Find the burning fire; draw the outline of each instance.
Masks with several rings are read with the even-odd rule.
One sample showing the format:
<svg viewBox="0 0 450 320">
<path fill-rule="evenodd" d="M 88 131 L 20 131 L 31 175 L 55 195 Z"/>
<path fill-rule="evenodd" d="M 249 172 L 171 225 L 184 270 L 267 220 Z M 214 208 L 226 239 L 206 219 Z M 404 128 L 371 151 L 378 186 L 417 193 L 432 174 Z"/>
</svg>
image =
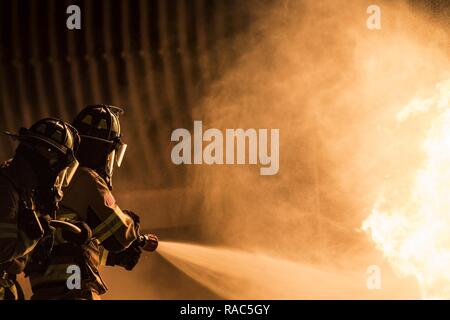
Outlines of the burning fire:
<svg viewBox="0 0 450 320">
<path fill-rule="evenodd" d="M 407 195 L 398 200 L 394 200 L 391 194 L 385 194 L 377 201 L 370 216 L 363 222 L 362 229 L 370 234 L 372 239 L 376 246 L 400 275 L 413 276 L 417 279 L 423 299 L 450 299 L 450 103 L 450 79 L 437 84 L 434 96 L 425 99 L 412 101 L 397 114 L 397 122 L 403 122 L 409 119 L 412 114 L 431 119 L 418 146 L 423 155 L 423 160 L 414 173 L 413 178 L 407 188 Z"/>
</svg>

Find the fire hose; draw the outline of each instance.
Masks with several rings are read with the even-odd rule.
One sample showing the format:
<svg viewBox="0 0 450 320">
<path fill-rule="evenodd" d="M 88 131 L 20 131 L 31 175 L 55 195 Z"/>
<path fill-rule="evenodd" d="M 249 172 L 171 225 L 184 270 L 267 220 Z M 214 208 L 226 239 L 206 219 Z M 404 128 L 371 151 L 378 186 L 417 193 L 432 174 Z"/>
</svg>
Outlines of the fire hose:
<svg viewBox="0 0 450 320">
<path fill-rule="evenodd" d="M 152 252 L 156 250 L 158 246 L 158 239 L 156 235 L 150 234 L 140 234 L 136 240 L 138 244 L 143 250 L 148 252 Z M 82 231 L 79 227 L 69 222 L 61 220 L 50 220 L 50 225 L 55 228 L 60 228 L 72 232 L 79 235 Z"/>
<path fill-rule="evenodd" d="M 70 231 L 76 234 L 80 234 L 82 231 L 80 228 L 73 224 L 69 222 L 61 220 L 50 220 L 49 225 L 55 228 L 60 228 L 65 230 Z"/>
</svg>

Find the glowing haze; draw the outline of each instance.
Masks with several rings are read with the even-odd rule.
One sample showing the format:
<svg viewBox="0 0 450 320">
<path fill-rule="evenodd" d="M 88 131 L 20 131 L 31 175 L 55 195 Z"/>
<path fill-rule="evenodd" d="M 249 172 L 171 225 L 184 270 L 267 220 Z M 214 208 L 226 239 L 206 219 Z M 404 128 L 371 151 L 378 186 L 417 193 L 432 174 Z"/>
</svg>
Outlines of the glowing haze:
<svg viewBox="0 0 450 320">
<path fill-rule="evenodd" d="M 233 68 L 224 73 L 223 78 L 212 86 L 202 105 L 196 110 L 195 117 L 202 117 L 205 125 L 218 128 L 239 127 L 280 128 L 280 172 L 273 178 L 256 176 L 253 168 L 246 166 L 239 167 L 203 168 L 195 171 L 193 187 L 204 195 L 203 230 L 207 239 L 224 245 L 263 253 L 273 257 L 286 258 L 308 267 L 291 277 L 302 279 L 311 267 L 328 268 L 327 281 L 334 279 L 342 285 L 341 292 L 351 291 L 352 282 L 340 281 L 343 274 L 350 272 L 355 283 L 364 278 L 367 266 L 374 264 L 381 266 L 384 289 L 388 288 L 390 265 L 383 265 L 383 256 L 397 269 L 399 263 L 405 274 L 429 282 L 425 275 L 443 270 L 448 271 L 445 254 L 432 255 L 443 260 L 429 273 L 426 267 L 435 243 L 425 234 L 436 232 L 430 226 L 438 226 L 450 234 L 450 224 L 439 219 L 421 228 L 425 218 L 433 214 L 418 208 L 415 212 L 395 215 L 372 225 L 372 231 L 381 238 L 370 239 L 367 234 L 357 232 L 362 222 L 371 214 L 373 205 L 384 191 L 395 199 L 394 206 L 412 206 L 407 190 L 413 188 L 417 171 L 424 166 L 425 157 L 419 148 L 426 136 L 421 133 L 433 126 L 434 119 L 431 114 L 408 123 L 397 121 L 407 116 L 403 107 L 413 99 L 417 101 L 445 93 L 444 85 L 450 71 L 448 29 L 419 10 L 400 2 L 380 2 L 382 13 L 382 28 L 378 32 L 366 29 L 367 4 L 360 1 L 303 1 L 286 1 L 281 5 L 263 11 L 242 45 L 244 53 Z M 443 179 L 431 183 L 432 177 L 427 175 L 423 201 L 432 195 L 435 187 L 442 187 Z M 449 190 L 442 189 L 434 197 L 441 196 L 442 210 L 434 214 L 445 217 L 445 199 L 450 197 Z M 406 286 L 394 286 L 400 297 L 408 297 L 412 291 Z M 407 250 L 419 252 L 420 261 L 415 262 L 416 255 L 405 256 Z M 304 291 L 310 289 L 310 283 L 304 282 Z M 394 229 L 394 242 L 388 237 Z M 384 297 L 389 298 L 389 290 L 384 290 Z M 442 83 L 436 94 L 435 89 L 437 83 Z M 381 249 L 381 259 L 375 247 Z M 401 249 L 403 239 L 408 243 Z M 445 277 L 435 275 L 443 282 Z"/>
<path fill-rule="evenodd" d="M 209 128 L 280 128 L 280 170 L 276 176 L 259 176 L 255 166 L 209 166 L 204 164 L 188 167 L 189 183 L 182 199 L 168 197 L 158 203 L 190 203 L 184 199 L 201 198 L 201 210 L 184 205 L 171 213 L 171 221 L 187 220 L 198 225 L 204 243 L 214 247 L 206 247 L 167 243 L 161 247 L 165 257 L 192 277 L 225 297 L 261 297 L 259 279 L 266 276 L 266 298 L 286 297 L 281 289 L 285 283 L 295 283 L 294 297 L 337 298 L 341 297 L 418 298 L 417 282 L 423 297 L 449 297 L 450 269 L 450 116 L 448 109 L 448 81 L 450 72 L 448 24 L 433 19 L 422 9 L 397 1 L 377 1 L 381 9 L 381 30 L 368 30 L 366 26 L 368 1 L 299 1 L 251 2 L 254 7 L 251 27 L 235 41 L 221 40 L 224 45 L 219 52 L 240 56 L 234 64 L 222 71 L 220 79 L 210 85 L 192 116 Z M 127 284 L 147 291 L 140 298 L 172 297 L 181 291 L 174 275 L 165 276 L 160 287 L 153 281 L 164 266 L 154 265 L 147 282 L 142 281 L 143 273 Z M 382 271 L 382 289 L 376 292 L 368 290 L 365 286 L 368 265 L 379 265 Z M 392 269 L 407 277 L 408 284 L 392 273 Z M 259 265 L 274 267 L 266 272 L 256 271 Z M 186 290 L 181 297 L 188 298 L 196 295 Z M 150 214 L 142 220 L 159 222 Z M 120 288 L 125 286 L 122 279 L 116 278 Z M 359 232 L 363 221 L 363 228 L 369 233 Z M 217 245 L 227 250 L 214 250 Z M 136 205 L 131 201 L 123 207 Z M 236 278 L 250 281 L 234 282 Z"/>
</svg>

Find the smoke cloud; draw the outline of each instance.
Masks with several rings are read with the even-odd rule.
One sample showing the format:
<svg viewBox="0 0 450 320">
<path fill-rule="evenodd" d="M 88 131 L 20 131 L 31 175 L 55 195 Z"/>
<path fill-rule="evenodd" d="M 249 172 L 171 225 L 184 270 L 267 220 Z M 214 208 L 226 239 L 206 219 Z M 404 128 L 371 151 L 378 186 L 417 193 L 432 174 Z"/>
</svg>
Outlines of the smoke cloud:
<svg viewBox="0 0 450 320">
<path fill-rule="evenodd" d="M 260 176 L 257 167 L 248 165 L 198 165 L 188 167 L 189 186 L 181 199 L 201 198 L 201 210 L 191 214 L 192 221 L 199 224 L 202 238 L 205 243 L 262 254 L 269 259 L 282 259 L 294 262 L 300 271 L 291 276 L 315 274 L 314 268 L 327 268 L 328 280 L 334 273 L 343 290 L 350 281 L 364 281 L 368 265 L 380 265 L 384 279 L 389 279 L 383 290 L 387 290 L 400 282 L 371 244 L 367 235 L 358 231 L 362 221 L 368 216 L 386 178 L 392 175 L 404 176 L 404 182 L 419 160 L 405 145 L 416 136 L 399 132 L 396 116 L 403 106 L 413 98 L 427 96 L 437 83 L 449 77 L 449 26 L 404 2 L 378 1 L 381 11 L 381 30 L 369 30 L 366 26 L 368 1 L 283 1 L 255 6 L 253 22 L 249 30 L 228 47 L 240 52 L 239 58 L 231 68 L 222 71 L 221 79 L 212 84 L 193 114 L 193 119 L 202 120 L 205 128 L 276 128 L 280 129 L 280 168 L 276 176 Z M 151 274 L 138 273 L 142 298 L 179 297 L 169 276 L 159 282 L 159 293 L 152 281 L 167 265 L 159 262 L 151 268 Z M 410 297 L 415 280 L 402 284 L 404 297 Z M 208 259 L 208 250 L 193 249 L 192 255 L 200 254 L 202 263 Z M 184 297 L 209 296 L 207 291 L 193 293 L 186 291 Z M 343 284 L 340 275 L 349 272 L 355 277 Z M 216 287 L 214 291 L 224 297 L 230 296 Z M 201 271 L 187 273 L 195 278 Z M 278 298 L 269 292 L 265 298 Z M 148 278 L 148 285 L 143 284 L 142 277 Z M 178 211 L 190 211 L 189 206 Z M 182 256 L 184 251 L 175 251 Z"/>
<path fill-rule="evenodd" d="M 376 31 L 366 29 L 367 5 L 358 1 L 345 2 L 333 1 L 327 3 L 287 1 L 280 5 L 262 9 L 252 29 L 242 40 L 242 56 L 233 68 L 225 72 L 223 78 L 212 86 L 202 105 L 195 111 L 194 118 L 203 120 L 205 127 L 223 128 L 280 128 L 280 172 L 275 177 L 260 177 L 253 166 L 196 167 L 192 173 L 193 189 L 202 191 L 204 208 L 202 222 L 206 240 L 237 248 L 248 249 L 298 261 L 334 267 L 337 272 L 350 269 L 363 274 L 369 264 L 383 264 L 364 234 L 357 232 L 362 220 L 368 215 L 387 176 L 411 171 L 417 161 L 416 154 L 401 153 L 413 135 L 400 134 L 395 123 L 397 113 L 411 98 L 424 96 L 434 88 L 435 84 L 449 76 L 448 29 L 404 3 L 381 2 L 382 28 Z"/>
</svg>

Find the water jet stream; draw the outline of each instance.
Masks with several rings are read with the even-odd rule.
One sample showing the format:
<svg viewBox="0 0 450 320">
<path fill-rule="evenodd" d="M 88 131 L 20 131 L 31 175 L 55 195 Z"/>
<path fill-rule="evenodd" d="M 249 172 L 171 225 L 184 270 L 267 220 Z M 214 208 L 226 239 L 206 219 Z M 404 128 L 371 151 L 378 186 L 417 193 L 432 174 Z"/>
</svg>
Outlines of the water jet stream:
<svg viewBox="0 0 450 320">
<path fill-rule="evenodd" d="M 369 299 L 377 298 L 376 293 L 367 289 L 366 285 L 365 274 L 350 273 L 340 270 L 329 271 L 324 268 L 306 264 L 302 264 L 265 255 L 248 252 L 235 249 L 184 243 L 161 241 L 158 250 L 159 254 L 183 272 L 225 299 Z"/>
</svg>

